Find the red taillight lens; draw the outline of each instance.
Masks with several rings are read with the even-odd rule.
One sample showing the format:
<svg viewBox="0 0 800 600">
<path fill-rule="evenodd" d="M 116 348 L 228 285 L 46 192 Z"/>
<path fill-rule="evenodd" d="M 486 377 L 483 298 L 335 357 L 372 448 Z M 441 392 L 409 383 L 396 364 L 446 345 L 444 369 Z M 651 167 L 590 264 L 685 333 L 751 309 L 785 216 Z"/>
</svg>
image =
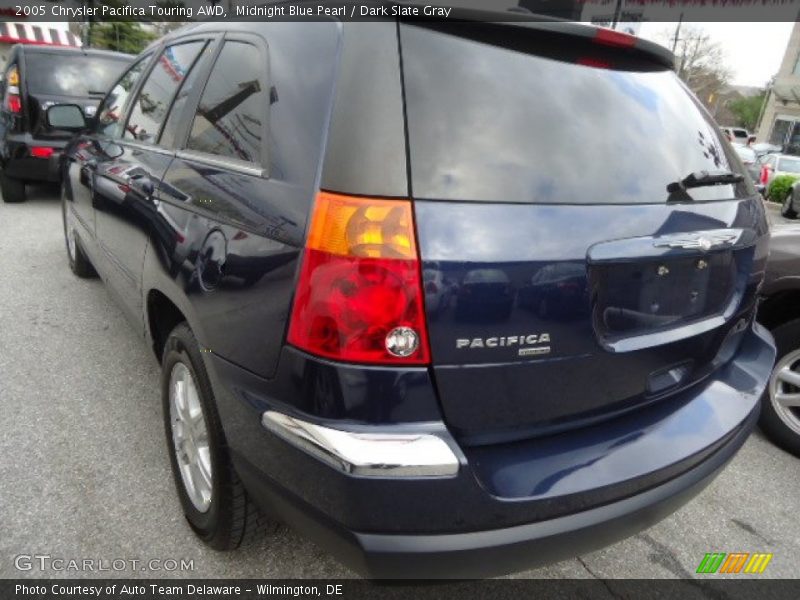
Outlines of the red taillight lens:
<svg viewBox="0 0 800 600">
<path fill-rule="evenodd" d="M 30 153 L 32 157 L 39 158 L 49 158 L 53 155 L 54 151 L 53 147 L 34 147 L 36 146 L 30 148 Z"/>
<path fill-rule="evenodd" d="M 336 360 L 377 364 L 425 364 L 429 361 L 428 341 L 423 308 L 419 261 L 417 255 L 411 203 L 406 200 L 390 200 L 359 198 L 321 192 L 317 197 L 297 289 L 288 335 L 289 343 L 308 352 Z"/>
<path fill-rule="evenodd" d="M 21 113 L 22 109 L 21 99 L 19 95 L 9 93 L 6 99 L 6 107 L 10 112 L 18 114 Z"/>
<path fill-rule="evenodd" d="M 20 83 L 19 72 L 16 66 L 14 64 L 6 73 L 6 83 L 8 87 L 6 95 L 6 109 L 13 113 L 21 113 L 22 109 L 21 100 L 19 93 L 19 85 Z"/>
</svg>

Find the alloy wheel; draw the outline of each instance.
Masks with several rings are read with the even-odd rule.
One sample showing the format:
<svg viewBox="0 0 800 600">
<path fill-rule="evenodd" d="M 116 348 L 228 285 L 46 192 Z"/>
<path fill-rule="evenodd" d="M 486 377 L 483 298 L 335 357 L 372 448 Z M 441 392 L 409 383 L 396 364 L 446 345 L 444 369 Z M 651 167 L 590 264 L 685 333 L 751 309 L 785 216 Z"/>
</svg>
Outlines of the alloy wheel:
<svg viewBox="0 0 800 600">
<path fill-rule="evenodd" d="M 208 512 L 212 501 L 213 477 L 208 433 L 196 382 L 189 368 L 181 361 L 173 366 L 170 377 L 169 394 L 170 419 L 174 451 L 185 491 L 193 505 L 200 513 Z"/>
<path fill-rule="evenodd" d="M 796 434 L 800 436 L 800 348 L 784 356 L 775 366 L 769 384 L 770 400 L 775 411 L 783 423 Z"/>
</svg>

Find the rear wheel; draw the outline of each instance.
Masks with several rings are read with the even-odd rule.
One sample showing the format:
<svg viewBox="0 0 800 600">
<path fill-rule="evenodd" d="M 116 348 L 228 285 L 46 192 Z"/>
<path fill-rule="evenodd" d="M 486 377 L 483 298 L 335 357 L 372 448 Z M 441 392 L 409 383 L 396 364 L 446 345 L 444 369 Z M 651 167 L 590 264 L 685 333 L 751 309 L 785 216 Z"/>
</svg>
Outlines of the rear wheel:
<svg viewBox="0 0 800 600">
<path fill-rule="evenodd" d="M 62 218 L 69 265 L 71 271 L 77 276 L 83 278 L 90 278 L 96 276 L 96 272 L 83 250 L 76 232 L 73 226 L 68 222 L 67 213 L 66 201 L 62 190 Z"/>
<path fill-rule="evenodd" d="M 274 526 L 257 509 L 250 499 L 231 463 L 210 383 L 201 358 L 199 347 L 191 330 L 186 323 L 180 323 L 169 336 L 164 349 L 162 364 L 162 394 L 166 439 L 176 488 L 187 521 L 198 536 L 211 547 L 218 550 L 232 550 L 239 546 L 245 539 Z"/>
<path fill-rule="evenodd" d="M 25 183 L 21 180 L 9 177 L 4 172 L 0 172 L 0 192 L 2 193 L 3 201 L 6 203 L 17 203 L 24 202 L 26 198 L 26 194 Z"/>
<path fill-rule="evenodd" d="M 782 205 L 781 210 L 781 215 L 785 218 L 789 218 L 793 219 L 797 217 L 797 214 L 793 207 L 793 199 L 794 193 L 792 190 L 787 196 Z"/>
<path fill-rule="evenodd" d="M 800 318 L 779 326 L 772 331 L 776 344 L 778 357 L 766 391 L 762 401 L 762 409 L 760 425 L 765 434 L 777 445 L 791 453 L 800 456 Z"/>
</svg>

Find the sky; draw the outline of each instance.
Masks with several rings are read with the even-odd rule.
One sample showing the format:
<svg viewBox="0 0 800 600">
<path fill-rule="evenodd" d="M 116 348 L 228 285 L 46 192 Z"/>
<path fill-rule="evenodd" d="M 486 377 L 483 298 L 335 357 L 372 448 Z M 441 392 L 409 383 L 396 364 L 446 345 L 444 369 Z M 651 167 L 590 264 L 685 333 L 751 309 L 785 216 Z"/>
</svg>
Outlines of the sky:
<svg viewBox="0 0 800 600">
<path fill-rule="evenodd" d="M 779 69 L 794 23 L 792 22 L 765 23 L 747 22 L 732 22 L 720 23 L 706 22 L 704 23 L 687 23 L 689 25 L 705 29 L 714 41 L 718 42 L 725 53 L 726 63 L 732 71 L 732 83 L 736 85 L 763 86 Z M 637 35 L 664 44 L 664 32 L 670 36 L 674 35 L 676 23 L 660 22 L 644 22 Z"/>
</svg>

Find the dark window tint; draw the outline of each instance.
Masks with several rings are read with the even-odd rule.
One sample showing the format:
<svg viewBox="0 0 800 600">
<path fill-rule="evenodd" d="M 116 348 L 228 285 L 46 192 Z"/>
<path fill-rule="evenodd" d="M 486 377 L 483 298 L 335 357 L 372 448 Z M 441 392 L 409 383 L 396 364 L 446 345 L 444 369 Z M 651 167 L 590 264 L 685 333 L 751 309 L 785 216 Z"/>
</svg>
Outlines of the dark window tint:
<svg viewBox="0 0 800 600">
<path fill-rule="evenodd" d="M 94 97 L 99 99 L 105 95 L 113 83 L 128 66 L 129 61 L 123 58 L 86 55 L 76 52 L 58 54 L 49 52 L 34 52 L 25 54 L 26 71 L 25 75 L 28 91 L 33 94 L 54 95 L 85 98 Z"/>
<path fill-rule="evenodd" d="M 642 58 L 574 40 L 554 41 L 564 52 L 532 46 L 538 37 L 529 34 L 514 50 L 404 24 L 401 29 L 413 190 L 416 198 L 535 203 L 662 203 L 668 198 L 667 185 L 700 170 L 741 170 L 740 162 L 715 125 L 681 84 L 674 72 Z M 690 189 L 694 200 L 714 200 L 753 193 L 749 183 Z M 517 36 L 509 26 L 500 41 L 510 45 Z"/>
<path fill-rule="evenodd" d="M 163 146 L 171 147 L 175 145 L 178 126 L 182 119 L 183 113 L 188 99 L 198 82 L 202 70 L 200 66 L 204 56 L 209 52 L 210 48 L 207 44 L 185 77 L 174 100 L 160 137 L 159 144 Z"/>
<path fill-rule="evenodd" d="M 255 163 L 262 163 L 262 137 L 263 125 L 267 110 L 267 100 L 261 75 L 262 65 L 259 50 L 251 44 L 229 40 L 224 46 L 213 68 L 201 98 L 186 148 L 198 151 Z"/>
<path fill-rule="evenodd" d="M 149 60 L 149 55 L 132 66 L 114 86 L 103 102 L 97 120 L 97 132 L 111 137 L 121 137 L 121 125 L 119 121 L 126 112 L 129 98 L 131 93 L 145 69 Z"/>
<path fill-rule="evenodd" d="M 20 24 L 15 24 L 15 28 L 17 35 L 18 38 L 23 39 L 27 39 L 27 37 L 24 26 Z"/>
<path fill-rule="evenodd" d="M 165 49 L 151 71 L 135 101 L 123 137 L 131 137 L 143 142 L 150 143 L 154 142 L 161 125 L 165 119 L 175 93 L 206 42 L 199 41 L 175 45 Z"/>
<path fill-rule="evenodd" d="M 41 42 L 45 41 L 44 40 L 44 35 L 43 37 L 42 29 L 38 26 L 33 26 L 32 28 L 34 33 L 34 37 L 36 41 Z"/>
<path fill-rule="evenodd" d="M 59 43 L 60 38 L 59 37 L 58 31 L 55 29 L 51 28 L 49 29 L 50 37 L 51 41 L 54 43 Z"/>
</svg>

